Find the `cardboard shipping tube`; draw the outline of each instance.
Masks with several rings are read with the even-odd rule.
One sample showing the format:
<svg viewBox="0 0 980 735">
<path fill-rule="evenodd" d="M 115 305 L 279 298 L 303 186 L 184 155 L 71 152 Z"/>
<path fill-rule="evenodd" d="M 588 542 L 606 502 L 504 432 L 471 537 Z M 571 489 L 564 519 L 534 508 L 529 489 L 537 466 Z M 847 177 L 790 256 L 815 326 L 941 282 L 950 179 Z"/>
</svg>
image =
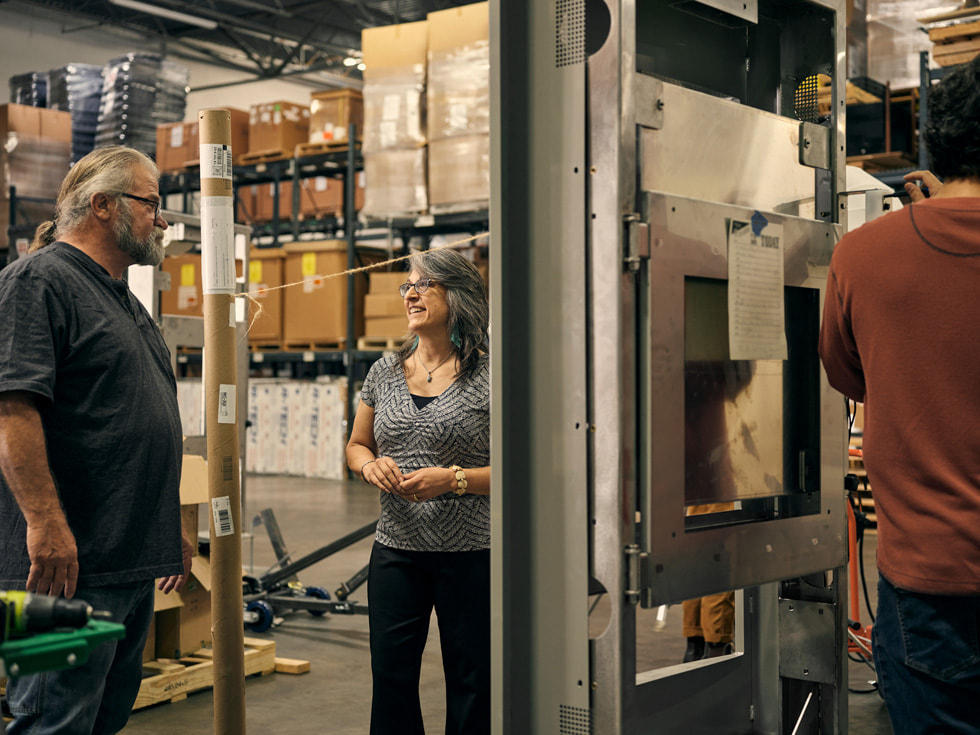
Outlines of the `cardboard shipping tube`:
<svg viewBox="0 0 980 735">
<path fill-rule="evenodd" d="M 228 110 L 211 109 L 199 111 L 200 134 L 202 263 L 206 366 L 205 371 L 206 425 L 209 479 L 212 586 L 212 628 L 214 671 L 214 735 L 245 735 L 243 604 L 242 589 L 241 506 L 237 401 L 236 333 L 234 302 L 236 289 L 231 168 L 231 137 L 230 114 Z"/>
</svg>

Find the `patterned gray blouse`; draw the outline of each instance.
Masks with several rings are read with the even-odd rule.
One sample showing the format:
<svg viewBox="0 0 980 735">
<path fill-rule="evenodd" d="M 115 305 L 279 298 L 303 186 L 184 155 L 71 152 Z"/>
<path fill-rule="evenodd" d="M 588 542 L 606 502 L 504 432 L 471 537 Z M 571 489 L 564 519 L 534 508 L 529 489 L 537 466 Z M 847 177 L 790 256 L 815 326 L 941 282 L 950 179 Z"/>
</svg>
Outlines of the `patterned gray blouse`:
<svg viewBox="0 0 980 735">
<path fill-rule="evenodd" d="M 415 407 L 398 357 L 393 354 L 380 359 L 369 370 L 362 389 L 361 399 L 375 410 L 374 434 L 379 456 L 390 456 L 404 473 L 427 467 L 449 467 L 455 464 L 467 469 L 490 465 L 489 357 L 484 355 L 473 373 L 456 381 L 422 409 Z M 486 549 L 490 547 L 490 501 L 489 496 L 448 493 L 420 503 L 405 500 L 395 494 L 381 492 L 381 511 L 375 539 L 386 546 L 403 550 L 459 552 Z"/>
</svg>

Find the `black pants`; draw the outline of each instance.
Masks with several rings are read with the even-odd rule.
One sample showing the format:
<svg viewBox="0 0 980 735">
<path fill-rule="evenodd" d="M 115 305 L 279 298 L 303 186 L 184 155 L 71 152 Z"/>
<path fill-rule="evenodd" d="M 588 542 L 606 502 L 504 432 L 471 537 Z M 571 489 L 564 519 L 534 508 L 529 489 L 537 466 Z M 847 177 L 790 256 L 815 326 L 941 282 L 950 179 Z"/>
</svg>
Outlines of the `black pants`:
<svg viewBox="0 0 980 735">
<path fill-rule="evenodd" d="M 373 685 L 371 735 L 422 735 L 424 731 L 419 696 L 420 668 L 433 607 L 437 615 L 447 692 L 446 735 L 490 735 L 490 550 L 466 552 L 418 552 L 398 550 L 375 543 L 372 551 L 368 584 L 368 596 Z"/>
</svg>

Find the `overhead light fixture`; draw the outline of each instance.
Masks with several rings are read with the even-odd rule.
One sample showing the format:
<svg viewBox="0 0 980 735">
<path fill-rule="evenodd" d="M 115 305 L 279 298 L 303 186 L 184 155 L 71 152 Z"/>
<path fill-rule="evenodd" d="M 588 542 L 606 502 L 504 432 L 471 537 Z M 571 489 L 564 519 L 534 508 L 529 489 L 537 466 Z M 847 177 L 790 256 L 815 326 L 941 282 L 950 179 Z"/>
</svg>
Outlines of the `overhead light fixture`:
<svg viewBox="0 0 980 735">
<path fill-rule="evenodd" d="M 214 30 L 219 25 L 215 21 L 156 6 L 136 0 L 109 0 L 110 4 L 138 11 L 159 17 L 184 23 L 209 30 Z"/>
</svg>

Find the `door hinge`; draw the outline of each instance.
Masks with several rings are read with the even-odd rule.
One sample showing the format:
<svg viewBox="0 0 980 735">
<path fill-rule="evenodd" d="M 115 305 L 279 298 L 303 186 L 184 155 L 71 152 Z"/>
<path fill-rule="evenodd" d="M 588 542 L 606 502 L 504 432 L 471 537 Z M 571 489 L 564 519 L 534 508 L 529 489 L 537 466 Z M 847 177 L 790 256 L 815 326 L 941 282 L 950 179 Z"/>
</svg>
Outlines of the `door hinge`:
<svg viewBox="0 0 980 735">
<path fill-rule="evenodd" d="M 633 213 L 625 216 L 627 244 L 626 262 L 628 269 L 632 272 L 639 271 L 642 261 L 650 259 L 650 245 L 649 224 L 641 220 L 639 214 Z"/>
</svg>

